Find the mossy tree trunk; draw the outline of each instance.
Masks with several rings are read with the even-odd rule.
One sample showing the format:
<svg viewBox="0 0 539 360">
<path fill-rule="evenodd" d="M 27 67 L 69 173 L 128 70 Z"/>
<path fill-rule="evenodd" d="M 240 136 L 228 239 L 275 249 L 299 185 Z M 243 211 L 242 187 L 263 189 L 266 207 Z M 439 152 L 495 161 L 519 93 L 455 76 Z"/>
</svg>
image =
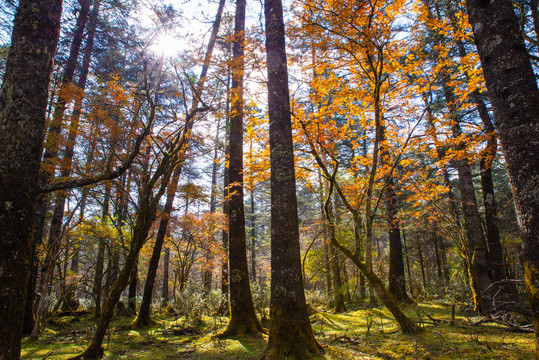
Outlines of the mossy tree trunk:
<svg viewBox="0 0 539 360">
<path fill-rule="evenodd" d="M 304 291 L 301 265 L 297 205 L 292 138 L 290 106 L 282 4 L 280 0 L 265 0 L 265 11 L 266 46 L 268 79 L 268 98 L 270 129 L 271 195 L 271 269 L 270 331 L 267 348 L 261 358 L 267 360 L 282 359 L 286 356 L 302 359 L 323 354 L 323 349 L 314 337 L 307 310 Z"/>
<path fill-rule="evenodd" d="M 21 0 L 16 11 L 10 48 L 8 54 L 0 95 L 0 196 L 0 358 L 7 360 L 19 358 L 27 283 L 29 272 L 32 229 L 35 208 L 39 190 L 38 182 L 50 76 L 59 36 L 62 0 Z"/>
<path fill-rule="evenodd" d="M 502 148 L 508 168 L 517 218 L 522 236 L 526 285 L 535 328 L 536 358 L 539 358 L 539 195 L 539 92 L 536 80 L 511 2 L 507 0 L 496 0 L 489 2 L 478 0 L 467 0 L 466 4 L 484 74 L 490 100 L 494 110 L 494 116 Z"/>
<path fill-rule="evenodd" d="M 232 75 L 230 128 L 229 139 L 229 168 L 228 211 L 229 291 L 230 299 L 229 303 L 230 315 L 229 323 L 220 336 L 232 336 L 250 334 L 257 336 L 264 331 L 256 316 L 249 281 L 249 275 L 247 258 L 243 177 L 243 108 L 244 104 L 243 95 L 245 24 L 245 0 L 236 0 L 235 26 L 234 31 Z"/>
</svg>

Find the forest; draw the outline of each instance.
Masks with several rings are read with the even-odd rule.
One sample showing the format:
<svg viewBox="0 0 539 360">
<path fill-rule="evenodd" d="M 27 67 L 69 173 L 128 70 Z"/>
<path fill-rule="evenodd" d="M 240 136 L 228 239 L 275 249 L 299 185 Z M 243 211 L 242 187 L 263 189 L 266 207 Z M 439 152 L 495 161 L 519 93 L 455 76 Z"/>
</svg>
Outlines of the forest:
<svg viewBox="0 0 539 360">
<path fill-rule="evenodd" d="M 0 360 L 25 359 L 463 359 L 539 359 L 539 1 L 533 0 L 267 0 L 254 2 L 217 0 L 0 0 Z"/>
</svg>

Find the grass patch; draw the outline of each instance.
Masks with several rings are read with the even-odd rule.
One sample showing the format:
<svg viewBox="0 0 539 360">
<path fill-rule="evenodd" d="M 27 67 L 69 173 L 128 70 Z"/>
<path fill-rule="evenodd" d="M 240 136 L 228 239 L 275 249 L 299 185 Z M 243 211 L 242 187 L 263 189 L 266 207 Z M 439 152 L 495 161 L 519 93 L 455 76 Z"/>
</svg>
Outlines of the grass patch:
<svg viewBox="0 0 539 360">
<path fill-rule="evenodd" d="M 325 346 L 327 360 L 370 359 L 497 359 L 533 359 L 533 334 L 511 332 L 496 324 L 470 325 L 472 320 L 457 312 L 454 325 L 449 323 L 452 317 L 450 304 L 427 303 L 406 308 L 406 313 L 422 323 L 423 331 L 416 335 L 404 335 L 398 331 L 398 326 L 385 308 L 356 309 L 342 314 L 319 312 L 310 317 L 316 338 Z M 195 325 L 182 317 L 172 317 L 164 313 L 154 315 L 155 324 L 150 327 L 134 330 L 130 326 L 133 319 L 129 317 L 115 317 L 104 341 L 106 359 L 148 359 L 225 360 L 240 359 L 244 360 L 257 359 L 265 348 L 267 338 L 254 338 L 217 339 L 212 336 L 226 325 L 227 319 L 220 317 L 205 317 Z M 46 322 L 39 340 L 23 339 L 22 359 L 66 359 L 82 351 L 90 340 L 96 321 L 90 314 L 78 317 L 68 316 Z M 426 314 L 444 322 L 433 324 Z"/>
</svg>

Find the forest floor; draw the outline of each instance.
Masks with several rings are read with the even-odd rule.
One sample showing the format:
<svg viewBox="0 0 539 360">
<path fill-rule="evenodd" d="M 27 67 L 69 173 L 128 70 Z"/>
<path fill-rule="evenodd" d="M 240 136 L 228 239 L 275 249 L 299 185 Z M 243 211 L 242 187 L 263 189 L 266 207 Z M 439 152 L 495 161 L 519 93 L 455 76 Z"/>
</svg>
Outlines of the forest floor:
<svg viewBox="0 0 539 360">
<path fill-rule="evenodd" d="M 325 347 L 327 360 L 367 359 L 532 359 L 533 334 L 515 332 L 494 323 L 472 324 L 480 318 L 466 316 L 457 310 L 452 324 L 452 306 L 448 304 L 422 303 L 408 308 L 407 312 L 422 324 L 422 331 L 415 335 L 405 335 L 400 332 L 390 313 L 384 308 L 371 308 L 351 310 L 342 314 L 334 314 L 330 312 L 316 312 L 311 318 L 316 337 Z M 169 359 L 208 360 L 257 359 L 265 347 L 267 338 L 254 339 L 249 337 L 229 339 L 218 339 L 212 336 L 226 325 L 226 317 L 205 317 L 195 324 L 183 317 L 163 314 L 154 315 L 155 325 L 142 330 L 134 330 L 130 328 L 131 317 L 117 316 L 111 325 L 105 341 L 105 359 Z M 39 340 L 24 339 L 22 346 L 22 359 L 66 359 L 82 351 L 89 340 L 96 320 L 89 314 L 84 315 L 56 317 L 46 322 Z M 267 327 L 268 323 L 263 321 L 263 325 Z"/>
</svg>

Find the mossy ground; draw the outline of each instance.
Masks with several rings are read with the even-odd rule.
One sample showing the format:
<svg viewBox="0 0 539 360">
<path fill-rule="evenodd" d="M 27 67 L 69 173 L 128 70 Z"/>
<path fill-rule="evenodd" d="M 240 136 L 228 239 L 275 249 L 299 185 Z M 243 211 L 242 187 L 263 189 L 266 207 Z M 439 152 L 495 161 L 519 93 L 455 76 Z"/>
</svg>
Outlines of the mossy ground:
<svg viewBox="0 0 539 360">
<path fill-rule="evenodd" d="M 315 313 L 311 318 L 316 337 L 325 347 L 327 360 L 365 359 L 533 359 L 533 335 L 513 332 L 494 324 L 469 325 L 474 320 L 457 313 L 454 324 L 450 324 L 451 316 L 451 306 L 430 303 L 419 305 L 420 310 L 414 307 L 408 308 L 407 313 L 422 322 L 423 331 L 416 335 L 402 335 L 386 308 L 355 309 L 343 314 L 324 312 Z M 131 317 L 117 317 L 112 323 L 104 343 L 105 349 L 105 359 L 167 359 L 208 360 L 257 359 L 265 348 L 266 339 L 239 338 L 231 339 L 218 339 L 212 336 L 226 325 L 227 319 L 222 317 L 205 318 L 198 324 L 187 324 L 185 318 L 156 313 L 154 326 L 141 330 L 131 330 Z M 82 351 L 89 341 L 95 320 L 90 314 L 78 317 L 66 316 L 45 323 L 40 340 L 23 339 L 22 359 L 65 359 Z M 440 323 L 434 324 L 423 312 L 429 313 L 434 319 L 444 320 Z"/>
</svg>

